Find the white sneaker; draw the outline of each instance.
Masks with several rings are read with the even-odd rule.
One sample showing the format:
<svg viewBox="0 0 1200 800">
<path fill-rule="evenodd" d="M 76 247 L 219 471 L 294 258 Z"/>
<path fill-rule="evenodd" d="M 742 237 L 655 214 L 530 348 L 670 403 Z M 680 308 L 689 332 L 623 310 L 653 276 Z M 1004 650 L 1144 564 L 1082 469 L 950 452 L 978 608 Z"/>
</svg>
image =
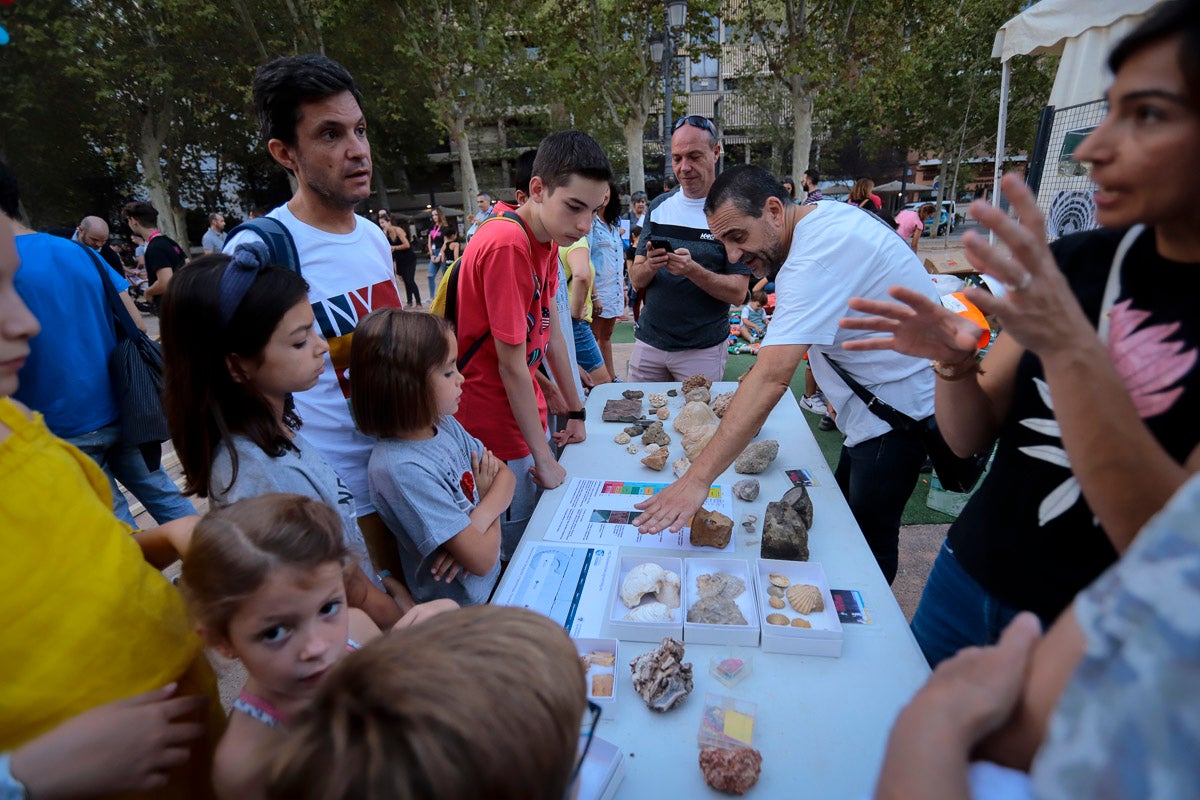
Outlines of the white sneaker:
<svg viewBox="0 0 1200 800">
<path fill-rule="evenodd" d="M 823 397 L 820 393 L 816 393 L 810 396 L 805 395 L 800 398 L 799 403 L 800 407 L 804 410 L 819 416 L 827 415 L 827 408 Z"/>
</svg>

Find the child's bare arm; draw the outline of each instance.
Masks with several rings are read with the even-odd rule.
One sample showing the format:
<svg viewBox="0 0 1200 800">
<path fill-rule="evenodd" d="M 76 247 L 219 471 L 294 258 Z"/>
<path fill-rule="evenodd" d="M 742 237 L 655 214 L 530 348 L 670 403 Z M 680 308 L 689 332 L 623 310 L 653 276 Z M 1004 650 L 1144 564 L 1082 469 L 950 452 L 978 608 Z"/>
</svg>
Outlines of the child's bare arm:
<svg viewBox="0 0 1200 800">
<path fill-rule="evenodd" d="M 146 562 L 158 569 L 163 569 L 186 555 L 194 528 L 199 519 L 198 515 L 190 515 L 169 522 L 154 528 L 134 532 L 132 536 L 141 549 Z"/>
<path fill-rule="evenodd" d="M 429 602 L 418 604 L 411 609 L 393 626 L 391 630 L 397 630 L 418 624 L 447 611 L 458 609 L 459 605 L 454 601 L 443 597 Z"/>
<path fill-rule="evenodd" d="M 481 458 L 473 455 L 472 462 L 476 469 L 476 479 L 480 489 L 481 500 L 470 513 L 470 524 L 443 545 L 453 558 L 469 572 L 476 575 L 486 575 L 493 569 L 499 554 L 500 536 L 499 519 L 511 502 L 515 485 L 515 476 L 505 464 L 486 450 Z M 486 491 L 482 481 L 482 475 L 491 475 L 486 480 Z"/>
</svg>

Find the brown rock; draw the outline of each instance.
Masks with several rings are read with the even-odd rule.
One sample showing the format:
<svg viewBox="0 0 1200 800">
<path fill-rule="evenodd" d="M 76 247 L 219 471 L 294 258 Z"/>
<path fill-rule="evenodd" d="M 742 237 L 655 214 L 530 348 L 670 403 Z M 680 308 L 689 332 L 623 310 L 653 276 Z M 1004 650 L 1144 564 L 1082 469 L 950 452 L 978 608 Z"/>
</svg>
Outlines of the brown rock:
<svg viewBox="0 0 1200 800">
<path fill-rule="evenodd" d="M 695 388 L 702 387 L 706 389 L 710 389 L 712 385 L 712 381 L 706 376 L 702 374 L 695 374 L 684 380 L 682 384 L 682 391 L 685 396 L 690 391 Z"/>
<path fill-rule="evenodd" d="M 661 421 L 656 421 L 649 425 L 642 437 L 642 441 L 643 445 L 656 444 L 664 446 L 671 442 L 671 438 L 665 431 Z"/>
<path fill-rule="evenodd" d="M 776 457 L 779 451 L 779 442 L 773 439 L 751 443 L 735 461 L 735 472 L 742 474 L 759 474 L 765 471 L 767 467 Z"/>
<path fill-rule="evenodd" d="M 717 791 L 742 796 L 755 785 L 761 774 L 762 756 L 759 751 L 749 748 L 732 748 L 704 747 L 700 749 L 699 762 L 706 784 Z"/>
<path fill-rule="evenodd" d="M 791 506 L 781 502 L 768 503 L 764 519 L 762 540 L 760 550 L 762 558 L 807 561 L 809 557 L 808 538 L 808 529 L 801 518 Z"/>
<path fill-rule="evenodd" d="M 623 398 L 631 400 L 639 400 L 643 398 L 644 392 L 640 390 L 626 390 L 621 393 Z"/>
<path fill-rule="evenodd" d="M 669 456 L 669 449 L 666 447 L 659 447 L 658 449 L 641 459 L 642 463 L 648 467 L 657 471 L 661 471 L 667 463 Z"/>
<path fill-rule="evenodd" d="M 638 399 L 611 399 L 606 402 L 602 414 L 602 421 L 609 422 L 634 422 L 640 418 L 642 413 L 642 401 Z"/>
<path fill-rule="evenodd" d="M 651 710 L 662 712 L 668 711 L 683 700 L 693 690 L 692 664 L 682 662 L 684 655 L 684 645 L 670 637 L 665 637 L 658 648 L 641 655 L 630 662 L 633 686 Z"/>
<path fill-rule="evenodd" d="M 691 521 L 690 530 L 690 543 L 695 546 L 708 546 L 720 549 L 727 546 L 731 538 L 733 527 L 733 520 L 719 512 L 711 511 L 702 508 L 696 512 Z"/>
</svg>

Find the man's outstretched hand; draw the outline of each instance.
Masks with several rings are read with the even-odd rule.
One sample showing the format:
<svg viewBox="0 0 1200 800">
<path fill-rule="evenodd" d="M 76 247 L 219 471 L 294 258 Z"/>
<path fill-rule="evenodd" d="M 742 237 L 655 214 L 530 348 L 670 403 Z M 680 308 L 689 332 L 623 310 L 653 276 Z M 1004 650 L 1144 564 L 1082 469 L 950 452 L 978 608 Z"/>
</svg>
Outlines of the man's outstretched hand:
<svg viewBox="0 0 1200 800">
<path fill-rule="evenodd" d="M 639 531 L 643 533 L 657 533 L 668 528 L 673 532 L 677 532 L 686 525 L 708 496 L 709 487 L 689 478 L 685 473 L 683 477 L 643 502 L 636 504 L 635 508 L 644 511 L 638 521 Z"/>
</svg>

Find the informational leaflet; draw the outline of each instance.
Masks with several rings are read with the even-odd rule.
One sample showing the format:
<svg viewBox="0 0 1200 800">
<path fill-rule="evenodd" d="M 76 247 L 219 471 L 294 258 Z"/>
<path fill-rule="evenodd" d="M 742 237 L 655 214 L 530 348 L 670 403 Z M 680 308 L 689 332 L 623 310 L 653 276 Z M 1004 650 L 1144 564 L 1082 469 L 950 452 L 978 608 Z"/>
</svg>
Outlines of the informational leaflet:
<svg viewBox="0 0 1200 800">
<path fill-rule="evenodd" d="M 543 539 L 581 544 L 695 550 L 702 549 L 690 545 L 689 528 L 685 527 L 675 533 L 665 530 L 655 534 L 639 533 L 636 523 L 642 512 L 634 506 L 670 484 L 614 480 L 572 478 Z M 733 519 L 733 504 L 728 486 L 712 486 L 703 507 L 710 511 L 717 511 Z M 724 551 L 733 553 L 734 545 L 732 536 Z M 714 548 L 702 548 L 711 553 Z"/>
<path fill-rule="evenodd" d="M 521 607 L 542 613 L 562 625 L 570 635 L 578 637 L 600 637 L 612 580 L 611 562 L 616 555 L 616 548 L 605 546 L 592 547 L 569 544 L 538 542 L 522 548 L 509 565 L 504 581 L 491 600 L 493 604 Z"/>
</svg>

